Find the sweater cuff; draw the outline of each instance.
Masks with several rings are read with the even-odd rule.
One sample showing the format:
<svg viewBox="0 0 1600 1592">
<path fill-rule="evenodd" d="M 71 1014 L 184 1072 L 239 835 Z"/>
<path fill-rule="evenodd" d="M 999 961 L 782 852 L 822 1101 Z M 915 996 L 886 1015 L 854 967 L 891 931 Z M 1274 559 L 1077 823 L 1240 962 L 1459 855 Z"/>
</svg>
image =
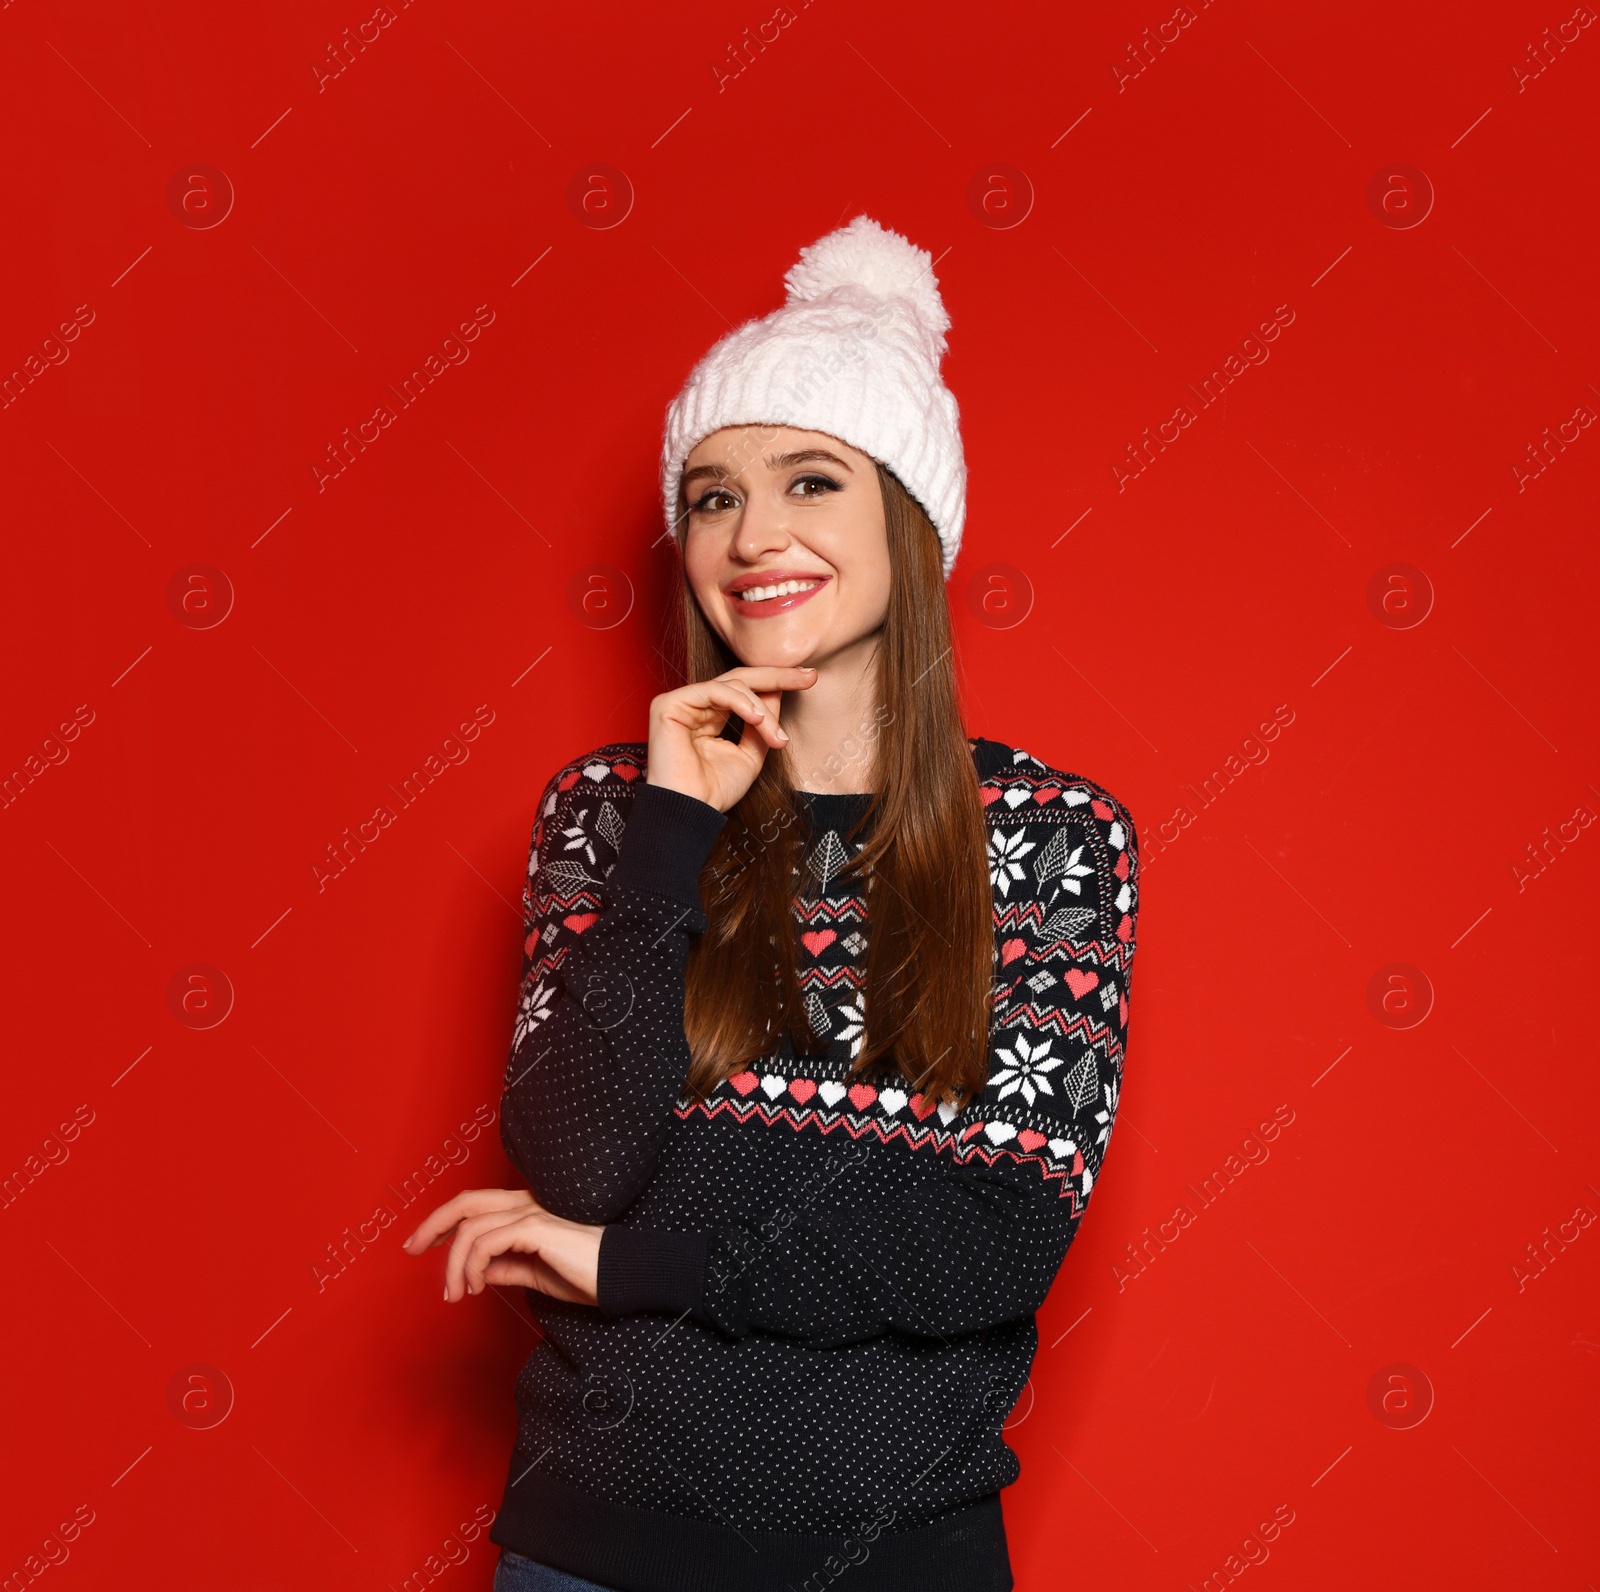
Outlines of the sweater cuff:
<svg viewBox="0 0 1600 1592">
<path fill-rule="evenodd" d="M 709 1234 L 676 1232 L 611 1224 L 603 1230 L 598 1262 L 597 1307 L 610 1318 L 645 1310 L 680 1315 L 697 1307 L 703 1293 L 709 1241 Z"/>
<path fill-rule="evenodd" d="M 623 837 L 618 860 L 608 880 L 613 885 L 665 895 L 696 909 L 700 908 L 699 875 L 727 818 L 710 805 L 675 790 L 646 784 L 637 792 Z"/>
</svg>

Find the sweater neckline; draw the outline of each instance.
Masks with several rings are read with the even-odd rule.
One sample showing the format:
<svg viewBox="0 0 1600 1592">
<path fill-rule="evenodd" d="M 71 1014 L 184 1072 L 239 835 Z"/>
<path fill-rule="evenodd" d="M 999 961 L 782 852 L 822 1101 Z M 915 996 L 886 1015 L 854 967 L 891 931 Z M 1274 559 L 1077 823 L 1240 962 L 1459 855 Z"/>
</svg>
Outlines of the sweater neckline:
<svg viewBox="0 0 1600 1592">
<path fill-rule="evenodd" d="M 842 833 L 853 828 L 863 816 L 872 798 L 872 793 L 820 793 L 797 791 L 795 795 L 808 815 L 811 826 L 815 831 L 831 830 Z"/>
<path fill-rule="evenodd" d="M 824 793 L 799 790 L 793 793 L 824 827 L 838 829 L 849 826 L 872 799 L 872 792 Z M 969 743 L 980 780 L 988 779 L 1005 770 L 1011 761 L 1010 750 L 1001 744 L 978 737 L 971 737 Z"/>
<path fill-rule="evenodd" d="M 871 790 L 796 790 L 795 795 L 811 814 L 826 829 L 837 829 L 843 822 L 850 821 L 864 811 L 872 798 Z"/>
</svg>

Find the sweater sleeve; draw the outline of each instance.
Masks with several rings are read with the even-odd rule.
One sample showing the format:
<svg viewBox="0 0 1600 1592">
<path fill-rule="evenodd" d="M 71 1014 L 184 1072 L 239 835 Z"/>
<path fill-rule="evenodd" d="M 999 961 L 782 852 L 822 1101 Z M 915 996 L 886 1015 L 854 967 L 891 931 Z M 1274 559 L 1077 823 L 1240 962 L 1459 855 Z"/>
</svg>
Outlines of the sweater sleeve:
<svg viewBox="0 0 1600 1592">
<path fill-rule="evenodd" d="M 868 1180 L 845 1171 L 806 1208 L 782 1210 L 697 1234 L 610 1226 L 602 1239 L 598 1304 L 607 1315 L 640 1309 L 687 1313 L 735 1340 L 759 1330 L 830 1348 L 889 1332 L 940 1340 L 1027 1317 L 1041 1306 L 1080 1224 L 1108 1145 L 1121 1084 L 1137 906 L 1137 843 L 1128 811 L 1095 786 L 1092 790 L 1064 824 L 1004 816 L 990 830 L 998 976 L 988 1084 L 982 1095 L 948 1122 L 936 1172 L 897 1197 L 865 1196 Z M 864 1136 L 844 1147 L 850 1158 L 907 1152 Z"/>
<path fill-rule="evenodd" d="M 501 1104 L 501 1139 L 506 1152 L 543 1206 L 568 1219 L 599 1224 L 615 1218 L 635 1200 L 653 1172 L 687 1075 L 689 1056 L 683 1025 L 683 973 L 692 941 L 706 927 L 698 890 L 698 875 L 725 820 L 715 808 L 671 790 L 646 784 L 614 802 L 606 795 L 607 764 L 592 759 L 574 783 L 567 769 L 550 782 L 535 825 L 523 901 L 526 934 L 516 1022 Z"/>
</svg>

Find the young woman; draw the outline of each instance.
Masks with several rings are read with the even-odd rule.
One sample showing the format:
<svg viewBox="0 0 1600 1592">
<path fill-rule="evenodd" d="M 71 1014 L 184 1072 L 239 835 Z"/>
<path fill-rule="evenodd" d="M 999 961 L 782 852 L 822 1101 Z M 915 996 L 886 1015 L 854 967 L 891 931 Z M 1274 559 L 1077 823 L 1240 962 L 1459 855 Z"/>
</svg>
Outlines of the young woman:
<svg viewBox="0 0 1600 1592">
<path fill-rule="evenodd" d="M 947 322 L 927 254 L 863 216 L 801 253 L 785 307 L 728 335 L 701 363 L 668 413 L 663 504 L 683 555 L 688 683 L 651 703 L 648 744 L 606 745 L 558 772 L 544 794 L 528 863 L 524 976 L 502 1106 L 502 1143 L 528 1188 L 467 1191 L 432 1213 L 406 1242 L 412 1254 L 448 1242 L 445 1300 L 521 1284 L 545 1334 L 518 1378 L 519 1435 L 493 1540 L 502 1546 L 496 1592 L 759 1592 L 803 1588 L 996 1592 L 1012 1587 L 999 1493 L 1020 1471 L 1002 1430 L 1025 1387 L 1038 1340 L 1034 1318 L 1075 1234 L 1107 1148 L 1121 1083 L 1137 893 L 1137 838 L 1126 808 L 1094 782 L 962 729 L 944 586 L 960 538 L 965 482 L 955 402 L 938 376 Z"/>
</svg>

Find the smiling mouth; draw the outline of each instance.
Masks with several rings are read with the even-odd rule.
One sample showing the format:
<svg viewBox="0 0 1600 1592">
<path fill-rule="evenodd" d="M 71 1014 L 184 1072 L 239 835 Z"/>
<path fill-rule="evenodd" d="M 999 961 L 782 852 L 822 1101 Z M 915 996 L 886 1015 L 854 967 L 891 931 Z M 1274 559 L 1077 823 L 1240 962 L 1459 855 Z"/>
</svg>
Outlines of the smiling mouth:
<svg viewBox="0 0 1600 1592">
<path fill-rule="evenodd" d="M 794 577 L 763 584 L 752 584 L 727 592 L 735 613 L 747 617 L 768 617 L 789 612 L 811 598 L 827 584 L 829 577 Z"/>
</svg>

